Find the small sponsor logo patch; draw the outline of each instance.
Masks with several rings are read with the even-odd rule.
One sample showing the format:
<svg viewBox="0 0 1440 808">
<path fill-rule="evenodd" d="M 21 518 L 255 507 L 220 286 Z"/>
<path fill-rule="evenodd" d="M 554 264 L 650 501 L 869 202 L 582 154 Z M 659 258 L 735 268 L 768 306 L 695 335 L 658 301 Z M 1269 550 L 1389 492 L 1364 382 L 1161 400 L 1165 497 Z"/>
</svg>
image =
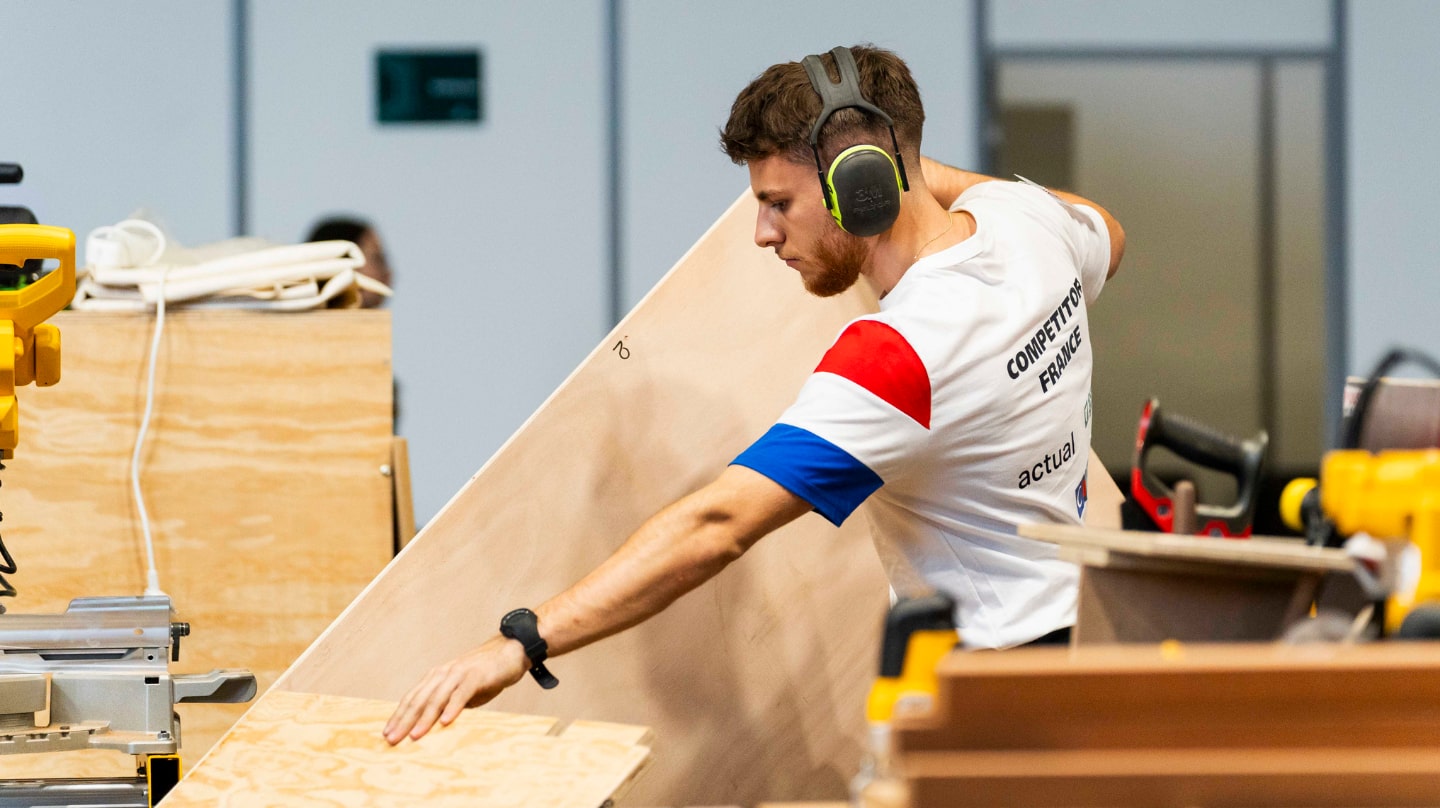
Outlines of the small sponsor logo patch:
<svg viewBox="0 0 1440 808">
<path fill-rule="evenodd" d="M 1077 515 L 1083 519 L 1088 499 L 1088 471 L 1075 490 L 1075 494 L 1077 511 Z"/>
</svg>

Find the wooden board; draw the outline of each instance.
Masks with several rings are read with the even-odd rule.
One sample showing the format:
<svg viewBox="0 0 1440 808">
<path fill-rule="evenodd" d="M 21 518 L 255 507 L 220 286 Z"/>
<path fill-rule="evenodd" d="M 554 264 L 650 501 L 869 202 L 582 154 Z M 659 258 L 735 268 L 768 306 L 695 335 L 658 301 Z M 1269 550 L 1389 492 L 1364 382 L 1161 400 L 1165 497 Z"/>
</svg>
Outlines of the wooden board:
<svg viewBox="0 0 1440 808">
<path fill-rule="evenodd" d="M 649 759 L 648 732 L 642 727 L 594 724 L 574 725 L 560 732 L 554 719 L 487 711 L 469 711 L 454 723 L 417 743 L 391 748 L 379 734 L 395 703 L 275 691 L 246 716 L 245 724 L 227 736 L 208 758 L 206 767 L 184 778 L 163 802 L 164 808 L 234 808 L 351 806 L 457 808 L 481 804 L 498 808 L 595 808 L 624 792 Z"/>
<path fill-rule="evenodd" d="M 204 672 L 216 667 L 249 667 L 266 688 L 391 558 L 391 480 L 380 472 L 391 456 L 390 322 L 388 312 L 359 310 L 308 313 L 171 312 L 163 335 L 155 404 L 141 475 L 153 528 L 161 587 L 172 596 L 177 618 L 193 625 L 172 672 Z M 145 550 L 129 484 L 130 459 L 143 408 L 146 366 L 154 317 L 136 315 L 63 312 L 54 319 L 61 331 L 63 376 L 58 386 L 20 388 L 21 430 L 16 456 L 0 474 L 1 531 L 21 570 L 11 578 L 20 595 L 3 603 L 12 613 L 57 613 L 74 597 L 139 594 L 145 587 Z M 133 775 L 131 756 L 100 753 L 0 757 L 0 777 Z M 247 705 L 180 705 L 186 766 L 193 765 Z"/>
<path fill-rule="evenodd" d="M 1021 534 L 1057 543 L 1083 567 L 1074 643 L 1159 642 L 1168 639 L 1211 642 L 1278 639 L 1294 621 L 1308 614 L 1324 577 L 1353 577 L 1354 561 L 1341 550 L 1310 547 L 1294 540 L 1261 537 L 1239 540 L 1054 525 L 1024 525 Z"/>
<path fill-rule="evenodd" d="M 993 753 L 921 753 L 907 758 L 906 765 L 915 778 L 910 808 L 946 808 L 959 804 L 976 807 L 1025 805 L 1073 808 L 1115 808 L 1122 806 L 1190 808 L 1248 808 L 1305 806 L 1309 808 L 1403 808 L 1434 804 L 1440 778 L 1435 766 L 1438 749 L 1363 749 L 1343 747 L 1293 750 L 1256 749 L 1214 750 L 1207 749 Z"/>
<path fill-rule="evenodd" d="M 1408 805 L 1432 803 L 1440 777 L 1440 643 L 1391 643 L 1362 646 L 1205 645 L 1117 646 L 1072 649 L 1026 649 L 1005 654 L 951 654 L 939 666 L 941 684 L 934 710 L 897 717 L 895 734 L 901 768 L 912 780 L 915 808 L 954 804 L 958 794 L 970 805 L 1249 805 Z"/>
<path fill-rule="evenodd" d="M 1118 530 L 1122 525 L 1121 505 L 1124 501 L 1124 495 L 1107 471 L 1103 463 L 1092 449 L 1086 477 L 1089 499 L 1083 518 L 1085 529 Z M 1028 526 L 1021 526 L 1020 531 L 1022 535 L 1030 535 Z M 1030 538 L 1039 538 L 1032 534 Z"/>
<path fill-rule="evenodd" d="M 1089 563 L 1106 564 L 1112 556 L 1146 557 L 1181 562 L 1208 563 L 1260 569 L 1284 569 L 1321 573 L 1333 571 L 1343 572 L 1353 569 L 1354 561 L 1339 549 L 1310 547 L 1299 541 L 1280 538 L 1257 537 L 1241 540 L 1100 528 L 1092 524 L 1081 527 L 1063 525 L 1032 524 L 1020 526 L 1020 535 L 1053 542 L 1077 551 L 1076 557 Z"/>
<path fill-rule="evenodd" d="M 408 442 L 404 438 L 396 436 L 393 440 L 392 446 L 391 475 L 393 480 L 394 520 L 394 544 L 396 552 L 405 547 L 414 536 L 416 531 L 408 450 Z"/>
<path fill-rule="evenodd" d="M 575 581 L 609 555 L 642 521 L 667 503 L 711 480 L 782 412 L 844 324 L 875 305 L 859 291 L 826 302 L 806 296 L 794 272 L 752 242 L 754 203 L 747 193 L 428 525 L 283 679 L 285 689 L 396 700 L 431 666 L 469 649 L 495 631 L 500 615 L 517 606 L 537 604 Z M 657 761 L 633 794 L 635 804 L 751 804 L 760 798 L 839 797 L 859 760 L 864 695 L 878 660 L 878 636 L 889 592 L 860 514 L 839 531 L 812 513 L 767 539 L 717 579 L 684 598 L 657 619 L 551 664 L 561 686 L 544 692 L 527 679 L 496 700 L 496 710 L 647 725 L 657 733 Z"/>
<path fill-rule="evenodd" d="M 752 243 L 754 202 L 747 192 L 284 676 L 281 689 L 396 700 L 431 666 L 467 650 L 492 634 L 507 609 L 538 603 L 584 576 L 656 510 L 709 481 L 780 415 L 846 321 L 875 307 L 862 288 L 825 302 L 805 295 L 794 272 Z M 878 662 L 878 640 L 889 591 L 859 513 L 837 530 L 812 513 L 769 537 L 728 570 L 649 623 L 552 663 L 559 689 L 542 692 L 527 678 L 492 705 L 506 711 L 647 725 L 657 733 L 657 762 L 636 789 L 632 805 L 754 804 L 758 800 L 840 798 L 858 765 L 864 730 L 863 701 Z M 1094 475 L 1103 502 L 1108 476 Z"/>
</svg>

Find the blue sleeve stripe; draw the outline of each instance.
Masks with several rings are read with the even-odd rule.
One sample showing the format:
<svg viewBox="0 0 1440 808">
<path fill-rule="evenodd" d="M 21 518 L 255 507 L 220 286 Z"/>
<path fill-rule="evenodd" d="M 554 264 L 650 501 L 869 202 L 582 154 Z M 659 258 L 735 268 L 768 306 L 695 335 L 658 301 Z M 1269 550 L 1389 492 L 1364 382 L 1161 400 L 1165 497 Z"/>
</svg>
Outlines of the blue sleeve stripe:
<svg viewBox="0 0 1440 808">
<path fill-rule="evenodd" d="M 825 519 L 838 526 L 871 494 L 883 485 L 881 478 L 867 466 L 839 447 L 804 429 L 783 423 L 775 425 L 732 462 L 758 472 L 810 503 Z"/>
</svg>

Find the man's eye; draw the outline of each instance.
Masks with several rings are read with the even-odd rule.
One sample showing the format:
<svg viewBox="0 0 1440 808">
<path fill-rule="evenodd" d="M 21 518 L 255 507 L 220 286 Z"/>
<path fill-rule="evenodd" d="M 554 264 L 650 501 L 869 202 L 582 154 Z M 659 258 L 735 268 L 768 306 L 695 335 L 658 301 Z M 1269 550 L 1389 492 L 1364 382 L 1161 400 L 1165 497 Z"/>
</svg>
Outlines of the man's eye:
<svg viewBox="0 0 1440 808">
<path fill-rule="evenodd" d="M 787 209 L 788 205 L 788 201 L 777 201 L 772 204 L 772 209 L 778 212 L 783 212 Z"/>
</svg>

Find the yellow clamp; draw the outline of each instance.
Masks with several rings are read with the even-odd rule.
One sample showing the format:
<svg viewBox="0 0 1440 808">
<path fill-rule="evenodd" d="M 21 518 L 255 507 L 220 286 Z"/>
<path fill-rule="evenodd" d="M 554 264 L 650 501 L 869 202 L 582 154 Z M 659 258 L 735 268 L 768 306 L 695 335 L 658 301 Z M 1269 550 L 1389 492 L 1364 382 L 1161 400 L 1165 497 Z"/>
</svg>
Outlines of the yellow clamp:
<svg viewBox="0 0 1440 808">
<path fill-rule="evenodd" d="M 958 639 L 955 629 L 915 631 L 909 638 L 902 671 L 898 677 L 879 677 L 872 685 L 867 698 L 866 709 L 867 720 L 873 722 L 890 722 L 898 704 L 908 701 L 933 700 L 938 690 L 937 668 L 941 660 L 956 647 Z"/>
<path fill-rule="evenodd" d="M 0 345 L 11 344 L 12 350 L 0 349 L 0 459 L 10 459 L 18 442 L 18 408 L 14 389 L 34 382 L 38 386 L 54 385 L 60 378 L 60 336 L 58 327 L 43 322 L 69 304 L 75 293 L 75 238 L 73 232 L 65 228 L 43 225 L 9 224 L 0 226 L 0 264 L 22 265 L 29 259 L 56 260 L 60 266 L 29 286 L 14 291 L 0 291 Z"/>
</svg>

